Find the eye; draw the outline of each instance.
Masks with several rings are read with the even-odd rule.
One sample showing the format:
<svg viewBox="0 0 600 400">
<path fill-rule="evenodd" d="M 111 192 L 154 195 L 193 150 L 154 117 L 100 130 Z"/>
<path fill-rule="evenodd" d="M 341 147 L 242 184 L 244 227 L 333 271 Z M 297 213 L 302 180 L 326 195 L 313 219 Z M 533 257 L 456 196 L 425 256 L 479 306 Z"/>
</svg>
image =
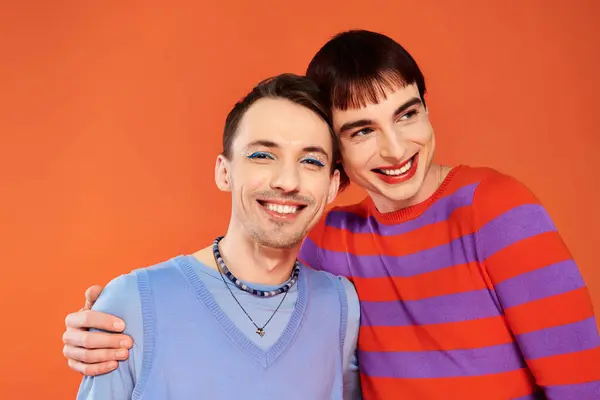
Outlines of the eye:
<svg viewBox="0 0 600 400">
<path fill-rule="evenodd" d="M 416 116 L 419 112 L 418 110 L 411 110 L 403 114 L 399 119 L 399 121 L 404 121 L 409 120 Z"/>
<path fill-rule="evenodd" d="M 301 162 L 320 167 L 320 168 L 326 166 L 321 162 L 313 158 L 308 158 L 301 161 Z"/>
<path fill-rule="evenodd" d="M 360 137 L 365 136 L 373 132 L 374 130 L 371 128 L 364 128 L 351 134 L 351 137 Z"/>
<path fill-rule="evenodd" d="M 274 158 L 270 153 L 259 151 L 260 152 L 255 152 L 249 155 L 248 154 L 248 158 L 253 159 L 274 159 Z"/>
</svg>

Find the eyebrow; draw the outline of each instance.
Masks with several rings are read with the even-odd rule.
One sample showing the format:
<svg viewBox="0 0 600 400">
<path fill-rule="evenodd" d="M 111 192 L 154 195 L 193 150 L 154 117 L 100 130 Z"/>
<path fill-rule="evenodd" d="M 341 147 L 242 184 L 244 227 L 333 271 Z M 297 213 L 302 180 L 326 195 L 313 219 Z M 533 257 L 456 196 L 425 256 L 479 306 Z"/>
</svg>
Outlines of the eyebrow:
<svg viewBox="0 0 600 400">
<path fill-rule="evenodd" d="M 340 128 L 339 132 L 342 133 L 355 128 L 362 127 L 368 125 L 373 125 L 375 122 L 369 119 L 362 119 L 353 121 L 343 124 Z M 409 100 L 401 105 L 396 109 L 394 113 L 394 117 L 397 117 L 411 107 L 418 104 L 422 105 L 422 100 L 418 97 L 414 97 Z"/>
<path fill-rule="evenodd" d="M 265 140 L 257 140 L 248 144 L 245 148 L 250 148 L 256 146 L 271 148 L 281 148 L 281 146 L 273 141 Z M 329 159 L 329 155 L 323 147 L 319 146 L 308 146 L 301 149 L 305 153 L 319 153 Z"/>
<path fill-rule="evenodd" d="M 260 146 L 270 148 L 279 148 L 280 146 L 276 143 L 272 141 L 266 140 L 257 140 L 250 142 L 246 147 L 248 148 L 256 146 Z"/>
<path fill-rule="evenodd" d="M 304 147 L 303 150 L 304 152 L 309 153 L 319 153 L 324 156 L 328 161 L 329 157 L 329 156 L 325 149 L 319 146 L 311 146 L 307 147 Z"/>
</svg>

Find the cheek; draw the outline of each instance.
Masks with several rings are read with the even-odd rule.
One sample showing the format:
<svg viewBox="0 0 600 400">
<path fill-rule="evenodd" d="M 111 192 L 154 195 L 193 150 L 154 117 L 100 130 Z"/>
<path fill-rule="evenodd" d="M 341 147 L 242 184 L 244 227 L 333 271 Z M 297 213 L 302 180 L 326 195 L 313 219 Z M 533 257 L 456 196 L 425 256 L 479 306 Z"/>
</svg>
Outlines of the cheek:
<svg viewBox="0 0 600 400">
<path fill-rule="evenodd" d="M 246 196 L 250 195 L 254 192 L 268 188 L 269 178 L 269 174 L 267 170 L 263 168 L 255 168 L 246 166 L 246 167 L 237 169 L 239 170 L 232 176 L 232 191 L 238 193 L 238 197 Z"/>
<path fill-rule="evenodd" d="M 330 178 L 329 171 L 329 167 L 327 166 L 327 171 L 306 171 L 302 175 L 302 187 L 307 190 L 309 196 L 314 200 L 317 205 L 327 201 L 329 193 Z"/>
<path fill-rule="evenodd" d="M 426 123 L 416 129 L 413 134 L 411 140 L 419 145 L 424 147 L 430 145 L 433 141 L 433 129 L 430 123 Z"/>
<path fill-rule="evenodd" d="M 346 145 L 342 147 L 341 155 L 342 154 L 343 165 L 347 173 L 352 174 L 359 170 L 363 169 L 368 166 L 369 162 L 377 152 L 376 142 L 374 138 L 358 143 Z"/>
<path fill-rule="evenodd" d="M 267 165 L 263 165 L 249 164 L 242 167 L 240 173 L 243 178 L 246 186 L 260 186 L 265 184 L 269 182 L 271 178 L 272 173 L 271 169 L 274 167 Z"/>
</svg>

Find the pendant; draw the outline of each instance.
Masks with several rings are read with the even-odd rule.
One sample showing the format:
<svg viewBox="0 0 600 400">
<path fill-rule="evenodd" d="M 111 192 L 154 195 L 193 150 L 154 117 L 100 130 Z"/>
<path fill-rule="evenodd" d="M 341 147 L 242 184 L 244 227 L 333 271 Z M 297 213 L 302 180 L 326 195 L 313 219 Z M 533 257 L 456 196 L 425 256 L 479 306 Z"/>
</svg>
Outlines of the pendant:
<svg viewBox="0 0 600 400">
<path fill-rule="evenodd" d="M 256 333 L 261 337 L 263 337 L 265 334 L 264 330 L 261 328 L 257 328 Z"/>
</svg>

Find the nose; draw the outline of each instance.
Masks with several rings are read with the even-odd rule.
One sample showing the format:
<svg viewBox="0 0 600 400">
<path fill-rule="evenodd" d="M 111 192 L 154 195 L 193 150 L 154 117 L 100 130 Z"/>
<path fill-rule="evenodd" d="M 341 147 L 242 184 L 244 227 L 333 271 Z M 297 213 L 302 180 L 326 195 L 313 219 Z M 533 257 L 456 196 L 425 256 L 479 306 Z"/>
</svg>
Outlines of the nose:
<svg viewBox="0 0 600 400">
<path fill-rule="evenodd" d="M 378 148 L 380 156 L 385 160 L 393 164 L 400 162 L 404 157 L 407 147 L 399 132 L 397 132 L 393 129 L 388 129 L 384 130 L 380 130 L 377 135 L 378 143 Z"/>
<path fill-rule="evenodd" d="M 300 181 L 299 172 L 295 165 L 282 165 L 275 173 L 271 182 L 271 189 L 278 190 L 287 193 L 299 192 Z"/>
</svg>

